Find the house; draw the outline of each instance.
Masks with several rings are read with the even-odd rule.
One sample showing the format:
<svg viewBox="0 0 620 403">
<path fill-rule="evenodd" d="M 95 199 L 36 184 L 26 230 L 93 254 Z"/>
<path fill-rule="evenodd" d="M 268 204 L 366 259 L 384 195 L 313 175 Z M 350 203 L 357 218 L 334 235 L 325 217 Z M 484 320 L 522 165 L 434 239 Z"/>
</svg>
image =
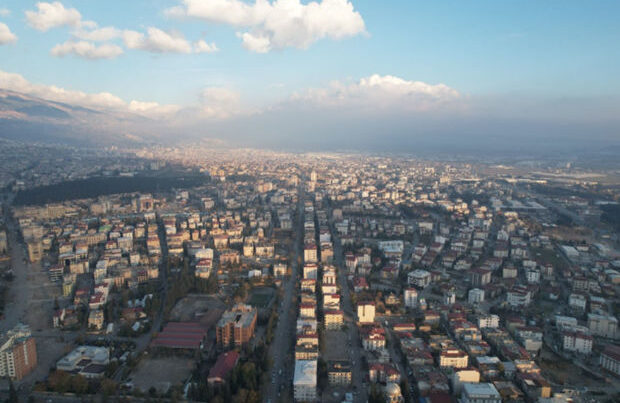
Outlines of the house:
<svg viewBox="0 0 620 403">
<path fill-rule="evenodd" d="M 237 364 L 239 358 L 239 354 L 236 350 L 232 350 L 219 355 L 216 362 L 209 372 L 207 379 L 208 384 L 212 386 L 219 384 L 223 384 L 225 381 L 227 376 Z"/>
</svg>

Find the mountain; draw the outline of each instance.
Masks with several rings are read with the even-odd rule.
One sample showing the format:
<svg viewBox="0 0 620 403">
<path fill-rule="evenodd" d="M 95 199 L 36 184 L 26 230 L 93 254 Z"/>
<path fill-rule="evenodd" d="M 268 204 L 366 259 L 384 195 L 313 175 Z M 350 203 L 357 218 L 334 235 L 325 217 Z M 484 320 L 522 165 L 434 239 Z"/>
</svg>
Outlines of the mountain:
<svg viewBox="0 0 620 403">
<path fill-rule="evenodd" d="M 148 119 L 135 115 L 125 115 L 97 110 L 44 99 L 12 91 L 0 89 L 0 138 L 33 142 L 56 143 L 67 143 L 84 146 L 97 145 L 117 145 L 142 143 L 147 141 L 140 135 L 135 133 L 131 129 L 141 124 L 149 123 Z"/>
</svg>

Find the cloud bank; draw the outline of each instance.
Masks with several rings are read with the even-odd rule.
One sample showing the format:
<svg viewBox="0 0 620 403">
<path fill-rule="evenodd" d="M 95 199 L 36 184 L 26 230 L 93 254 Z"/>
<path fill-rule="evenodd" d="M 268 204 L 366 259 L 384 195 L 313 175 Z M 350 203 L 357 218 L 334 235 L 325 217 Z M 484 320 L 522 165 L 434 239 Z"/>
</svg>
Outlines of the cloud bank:
<svg viewBox="0 0 620 403">
<path fill-rule="evenodd" d="M 0 23 L 0 45 L 11 44 L 16 42 L 18 38 L 15 34 L 11 32 L 11 31 L 7 25 L 1 22 Z"/>
<path fill-rule="evenodd" d="M 349 0 L 330 0 L 314 1 L 304 4 L 299 0 L 277 0 L 272 2 L 265 0 L 257 0 L 252 4 L 237 0 L 183 0 L 181 5 L 166 10 L 168 16 L 197 18 L 205 21 L 225 24 L 237 28 L 248 29 L 237 34 L 246 49 L 259 53 L 265 53 L 275 49 L 281 49 L 289 47 L 304 49 L 320 39 L 328 38 L 337 40 L 355 36 L 365 32 L 365 22 Z"/>
<path fill-rule="evenodd" d="M 92 43 L 85 41 L 76 41 L 70 40 L 52 48 L 51 52 L 52 56 L 63 57 L 70 54 L 87 59 L 113 59 L 123 54 L 122 48 L 113 44 L 104 44 L 98 46 Z"/>
</svg>

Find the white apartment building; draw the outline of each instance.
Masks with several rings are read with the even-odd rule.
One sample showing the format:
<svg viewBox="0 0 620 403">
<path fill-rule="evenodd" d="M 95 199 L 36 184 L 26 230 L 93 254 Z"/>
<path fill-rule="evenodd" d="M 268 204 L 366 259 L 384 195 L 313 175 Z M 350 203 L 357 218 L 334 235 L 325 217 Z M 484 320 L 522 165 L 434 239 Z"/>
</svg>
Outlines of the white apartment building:
<svg viewBox="0 0 620 403">
<path fill-rule="evenodd" d="M 413 288 L 406 288 L 404 291 L 404 303 L 406 307 L 411 308 L 416 308 L 418 304 L 417 298 L 418 296 L 417 290 Z"/>
<path fill-rule="evenodd" d="M 468 292 L 468 302 L 471 304 L 479 304 L 485 301 L 484 300 L 485 295 L 484 290 L 476 288 L 472 289 Z"/>
<path fill-rule="evenodd" d="M 294 391 L 294 400 L 300 402 L 309 402 L 317 400 L 317 360 L 296 360 L 295 365 L 295 370 L 293 383 Z"/>
<path fill-rule="evenodd" d="M 375 306 L 374 302 L 364 302 L 362 303 L 358 303 L 357 308 L 357 315 L 359 323 L 373 323 L 375 318 Z"/>
<path fill-rule="evenodd" d="M 592 336 L 583 333 L 575 332 L 567 332 L 562 333 L 563 350 L 575 352 L 582 354 L 589 354 L 592 352 L 593 338 Z"/>
</svg>

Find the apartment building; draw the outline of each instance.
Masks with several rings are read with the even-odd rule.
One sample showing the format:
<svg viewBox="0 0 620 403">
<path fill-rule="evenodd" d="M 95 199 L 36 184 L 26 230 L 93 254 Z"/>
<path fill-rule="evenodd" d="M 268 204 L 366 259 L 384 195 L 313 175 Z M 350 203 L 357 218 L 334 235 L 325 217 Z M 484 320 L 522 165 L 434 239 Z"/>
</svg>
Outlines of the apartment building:
<svg viewBox="0 0 620 403">
<path fill-rule="evenodd" d="M 20 324 L 2 336 L 0 340 L 0 377 L 7 377 L 16 380 L 20 380 L 34 370 L 37 365 L 37 355 L 35 339 L 32 337 L 31 332 L 28 326 Z"/>
<path fill-rule="evenodd" d="M 257 320 L 257 310 L 248 305 L 242 304 L 237 304 L 231 309 L 225 312 L 217 323 L 216 332 L 217 347 L 224 348 L 240 346 L 248 342 L 253 336 Z"/>
</svg>

